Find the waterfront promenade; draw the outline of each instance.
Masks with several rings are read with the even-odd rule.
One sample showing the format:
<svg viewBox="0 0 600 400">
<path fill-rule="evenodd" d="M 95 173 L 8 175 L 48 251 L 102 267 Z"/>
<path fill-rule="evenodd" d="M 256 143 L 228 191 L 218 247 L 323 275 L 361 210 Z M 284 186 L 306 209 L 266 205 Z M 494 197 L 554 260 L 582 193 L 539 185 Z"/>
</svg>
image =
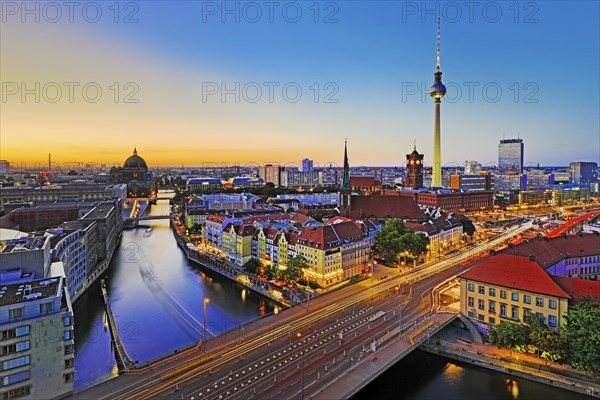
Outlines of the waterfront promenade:
<svg viewBox="0 0 600 400">
<path fill-rule="evenodd" d="M 567 365 L 551 362 L 546 363 L 544 359 L 538 358 L 536 354 L 521 353 L 500 348 L 487 343 L 479 344 L 470 341 L 465 331 L 454 327 L 449 327 L 421 346 L 420 349 L 447 358 L 520 377 L 598 398 L 600 398 L 600 377 L 596 377 L 574 369 Z"/>
</svg>

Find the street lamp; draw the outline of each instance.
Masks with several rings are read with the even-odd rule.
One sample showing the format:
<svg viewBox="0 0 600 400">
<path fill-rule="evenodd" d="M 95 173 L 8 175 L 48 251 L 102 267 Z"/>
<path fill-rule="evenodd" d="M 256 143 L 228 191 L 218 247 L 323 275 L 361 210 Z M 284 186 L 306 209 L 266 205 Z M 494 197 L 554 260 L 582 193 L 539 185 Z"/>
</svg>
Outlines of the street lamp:
<svg viewBox="0 0 600 400">
<path fill-rule="evenodd" d="M 305 399 L 304 398 L 304 350 L 301 350 L 301 390 L 300 395 L 301 400 Z M 302 337 L 302 333 L 301 332 L 297 332 L 296 336 L 299 341 Z"/>
<path fill-rule="evenodd" d="M 203 302 L 204 310 L 204 314 L 203 333 L 203 352 L 207 351 L 206 350 L 206 320 L 207 308 L 207 304 L 210 303 L 210 299 L 209 297 L 205 297 Z"/>
</svg>

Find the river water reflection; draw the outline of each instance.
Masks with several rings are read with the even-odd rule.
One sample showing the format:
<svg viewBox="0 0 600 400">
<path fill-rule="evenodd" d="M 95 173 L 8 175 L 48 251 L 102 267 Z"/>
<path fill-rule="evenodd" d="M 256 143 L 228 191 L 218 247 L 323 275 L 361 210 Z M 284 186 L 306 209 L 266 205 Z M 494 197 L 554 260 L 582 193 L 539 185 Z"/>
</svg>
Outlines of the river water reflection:
<svg viewBox="0 0 600 400">
<path fill-rule="evenodd" d="M 582 400 L 588 397 L 568 391 L 525 379 L 513 377 L 509 375 L 470 365 L 451 361 L 445 358 L 416 350 L 368 385 L 352 399 L 356 400 L 379 399 L 436 400 L 457 400 L 461 399 L 502 400 L 528 399 L 547 400 Z"/>
<path fill-rule="evenodd" d="M 142 221 L 139 227 L 124 231 L 121 242 L 106 273 L 109 297 L 121 339 L 130 358 L 142 364 L 173 352 L 202 338 L 203 298 L 210 297 L 207 309 L 207 336 L 231 329 L 243 323 L 274 311 L 277 304 L 209 270 L 204 270 L 187 260 L 184 254 L 178 247 L 169 226 L 168 219 Z M 98 281 L 75 305 L 75 335 L 76 340 L 75 377 L 75 390 L 109 378 L 117 372 L 116 364 Z M 169 211 L 168 201 L 160 201 L 150 209 L 150 215 L 166 215 Z"/>
</svg>

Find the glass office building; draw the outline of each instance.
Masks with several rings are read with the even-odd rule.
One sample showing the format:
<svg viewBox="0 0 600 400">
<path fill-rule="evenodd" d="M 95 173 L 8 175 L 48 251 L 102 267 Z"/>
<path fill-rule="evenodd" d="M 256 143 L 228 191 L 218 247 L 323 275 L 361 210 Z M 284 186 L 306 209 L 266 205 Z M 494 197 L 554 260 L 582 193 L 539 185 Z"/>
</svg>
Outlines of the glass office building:
<svg viewBox="0 0 600 400">
<path fill-rule="evenodd" d="M 506 139 L 500 141 L 498 149 L 498 161 L 499 173 L 502 174 L 509 172 L 514 172 L 519 174 L 523 174 L 524 154 L 524 144 L 522 139 Z"/>
</svg>

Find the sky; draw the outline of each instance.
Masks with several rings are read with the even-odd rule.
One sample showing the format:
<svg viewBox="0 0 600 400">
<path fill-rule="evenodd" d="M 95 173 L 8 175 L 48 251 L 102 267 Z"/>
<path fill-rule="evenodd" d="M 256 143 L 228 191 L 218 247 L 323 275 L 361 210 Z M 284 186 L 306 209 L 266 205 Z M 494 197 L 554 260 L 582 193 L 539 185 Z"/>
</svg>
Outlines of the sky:
<svg viewBox="0 0 600 400">
<path fill-rule="evenodd" d="M 314 159 L 315 165 L 342 164 L 344 139 L 348 140 L 350 165 L 402 165 L 415 144 L 429 166 L 433 145 L 433 102 L 428 93 L 436 66 L 437 16 L 441 19 L 441 69 L 448 92 L 441 105 L 442 165 L 464 164 L 465 159 L 496 164 L 499 139 L 519 137 L 525 141 L 525 164 L 565 165 L 572 161 L 600 161 L 600 10 L 598 1 L 468 2 L 354 1 L 327 2 L 299 1 L 226 1 L 20 2 L 2 1 L 0 31 L 0 74 L 2 85 L 0 119 L 0 159 L 29 168 L 47 163 L 49 152 L 54 163 L 122 164 L 135 147 L 150 166 L 221 164 L 299 163 L 304 157 Z"/>
</svg>

